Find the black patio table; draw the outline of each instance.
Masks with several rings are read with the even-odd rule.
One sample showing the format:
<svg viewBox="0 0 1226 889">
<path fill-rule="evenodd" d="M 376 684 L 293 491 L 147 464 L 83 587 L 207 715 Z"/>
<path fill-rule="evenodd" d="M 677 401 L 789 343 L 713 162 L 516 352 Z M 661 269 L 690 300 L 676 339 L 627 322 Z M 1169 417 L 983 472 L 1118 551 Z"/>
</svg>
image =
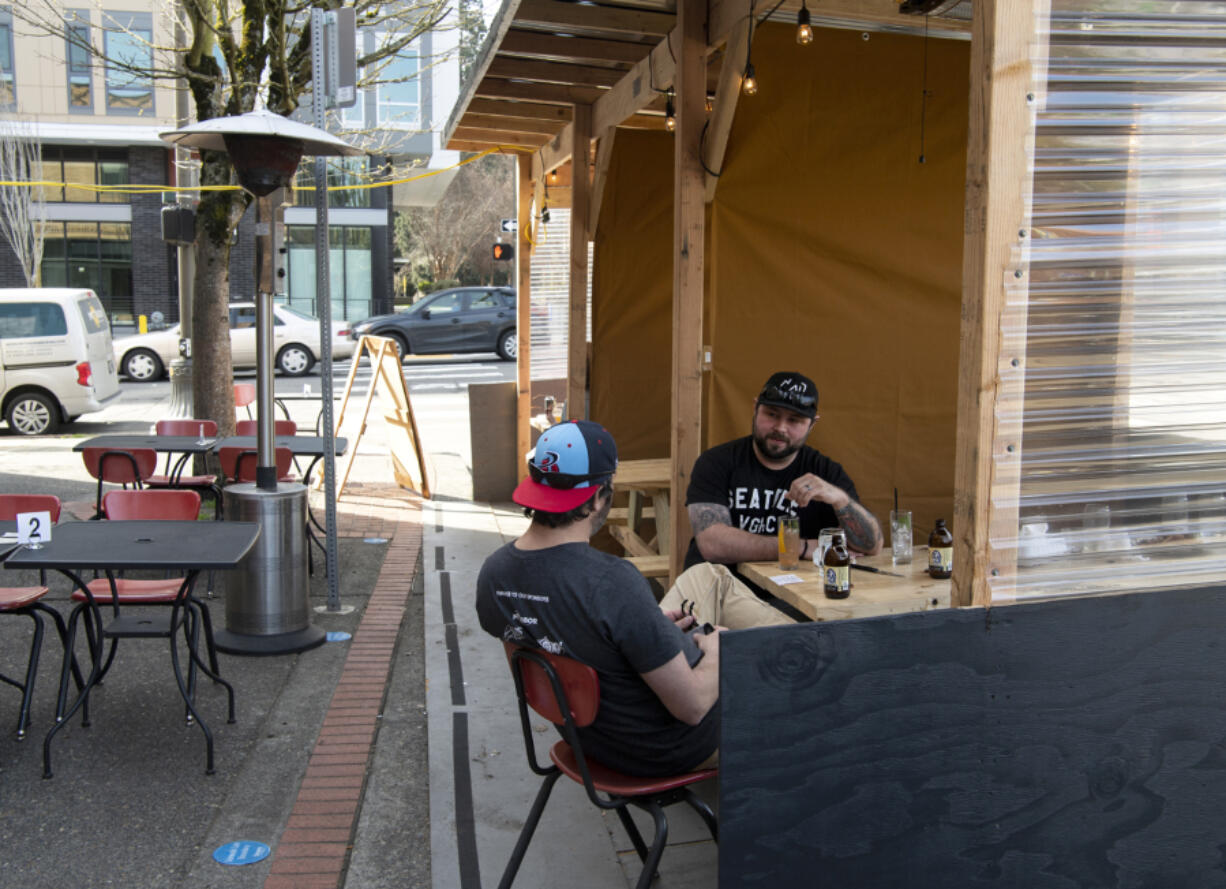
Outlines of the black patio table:
<svg viewBox="0 0 1226 889">
<path fill-rule="evenodd" d="M 177 454 L 181 455 L 165 474 L 174 481 L 182 475 L 189 457 L 211 453 L 216 447 L 219 440 L 214 436 L 193 436 L 115 433 L 91 437 L 76 444 L 73 448 L 73 452 L 82 452 L 87 448 L 103 448 L 123 451 L 143 448 L 152 449 L 160 453 Z"/>
<path fill-rule="evenodd" d="M 169 638 L 171 661 L 177 683 L 188 710 L 205 735 L 207 750 L 206 773 L 214 773 L 212 733 L 195 708 L 193 689 L 184 681 L 177 651 L 176 634 L 187 618 L 187 608 L 206 608 L 190 594 L 199 572 L 233 568 L 248 554 L 260 534 L 260 525 L 248 522 L 176 521 L 102 521 L 64 523 L 55 527 L 51 541 L 39 547 L 17 546 L 4 561 L 6 569 L 53 569 L 67 577 L 85 596 L 69 617 L 56 711 L 57 721 L 44 738 L 44 777 L 51 778 L 50 747 L 54 736 L 83 705 L 88 725 L 88 695 L 103 673 L 104 639 L 164 637 Z M 149 618 L 146 608 L 140 616 L 121 615 L 118 604 L 113 605 L 111 623 L 103 626 L 101 610 L 80 573 L 89 570 L 105 571 L 115 600 L 115 572 L 142 569 L 164 569 L 187 572 L 165 620 Z M 84 613 L 92 663 L 91 673 L 70 708 L 65 709 L 76 629 Z M 199 659 L 194 632 L 188 635 L 189 662 L 228 689 L 230 724 L 234 722 L 233 688 Z"/>
</svg>

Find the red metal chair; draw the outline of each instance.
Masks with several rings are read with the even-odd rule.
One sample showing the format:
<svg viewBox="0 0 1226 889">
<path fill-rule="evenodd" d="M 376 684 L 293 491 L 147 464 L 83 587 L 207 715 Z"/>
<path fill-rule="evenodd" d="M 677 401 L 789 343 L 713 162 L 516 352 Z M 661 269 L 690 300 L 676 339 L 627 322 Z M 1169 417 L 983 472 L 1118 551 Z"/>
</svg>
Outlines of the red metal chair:
<svg viewBox="0 0 1226 889">
<path fill-rule="evenodd" d="M 218 519 L 222 518 L 222 498 L 215 474 L 185 475 L 184 472 L 191 454 L 182 454 L 176 459 L 168 452 L 165 473 L 153 475 L 143 481 L 148 488 L 172 488 L 189 489 L 210 497 L 214 503 L 214 516 Z M 159 436 L 198 436 L 216 439 L 218 431 L 217 423 L 210 420 L 188 419 L 163 419 L 155 423 L 155 434 Z"/>
<path fill-rule="evenodd" d="M 292 420 L 274 420 L 274 435 L 281 436 L 291 436 L 297 434 L 297 424 Z M 258 435 L 258 420 L 240 420 L 236 422 L 236 435 L 243 436 L 253 436 Z"/>
<path fill-rule="evenodd" d="M 49 593 L 46 585 L 40 586 L 0 588 L 0 614 L 16 614 L 29 616 L 35 624 L 24 681 L 18 681 L 0 673 L 0 681 L 22 690 L 22 700 L 17 727 L 17 739 L 23 741 L 29 722 L 29 716 L 44 632 L 44 628 L 41 613 L 49 614 L 54 621 L 62 643 L 66 637 L 66 627 L 59 612 L 39 601 Z M 74 658 L 71 662 L 72 670 L 78 688 L 83 688 L 83 681 Z"/>
<path fill-rule="evenodd" d="M 517 692 L 522 730 L 530 769 L 544 778 L 498 888 L 510 889 L 555 782 L 562 774 L 583 785 L 591 802 L 602 810 L 615 809 L 644 866 L 636 889 L 646 889 L 652 881 L 667 840 L 667 821 L 663 807 L 680 802 L 687 803 L 702 817 L 716 842 L 719 830 L 712 809 L 692 792 L 689 785 L 717 776 L 718 769 L 706 769 L 668 777 L 642 778 L 619 773 L 584 755 L 576 729 L 592 724 L 599 709 L 599 682 L 596 670 L 575 660 L 504 641 Z M 529 707 L 559 728 L 565 739 L 555 743 L 549 752 L 553 765 L 545 767 L 537 762 L 533 730 L 528 712 Z M 655 834 L 652 846 L 648 849 L 627 810 L 627 805 L 634 805 L 653 815 Z"/>
<path fill-rule="evenodd" d="M 138 520 L 193 521 L 198 517 L 201 498 L 194 490 L 156 489 L 113 491 L 107 493 L 103 499 L 104 516 L 111 521 Z M 90 595 L 99 606 L 111 605 L 115 616 L 119 616 L 120 606 L 173 606 L 178 599 L 184 578 L 160 579 L 99 578 L 86 583 L 89 595 L 77 588 L 72 594 L 72 600 L 78 603 L 78 610 L 88 604 Z M 209 665 L 207 672 L 213 680 L 225 685 L 229 695 L 231 723 L 234 718 L 233 690 L 220 676 L 209 609 L 206 604 L 194 596 L 189 590 L 183 603 L 186 611 L 184 633 L 190 651 L 195 651 L 197 636 L 196 617 L 203 626 Z M 86 630 L 91 646 L 102 643 L 96 628 L 92 628 L 87 619 Z M 194 691 L 195 658 L 190 661 L 188 680 L 189 697 Z M 99 678 L 105 675 L 115 657 L 115 638 Z M 154 635 L 137 629 L 123 634 L 135 637 Z"/>
<path fill-rule="evenodd" d="M 236 446 L 227 446 L 219 449 L 218 455 L 222 473 L 228 482 L 255 482 L 258 453 L 255 449 Z M 275 450 L 275 463 L 279 482 L 296 482 L 297 478 L 288 472 L 294 458 L 291 449 L 278 446 Z"/>
<path fill-rule="evenodd" d="M 130 484 L 138 489 L 142 487 L 144 480 L 154 475 L 157 465 L 157 453 L 151 448 L 140 448 L 119 450 L 102 447 L 88 447 L 82 451 L 85 466 L 90 475 L 98 480 L 94 519 L 101 519 L 103 515 L 103 482 L 122 484 L 125 490 Z"/>
<path fill-rule="evenodd" d="M 256 402 L 257 396 L 256 388 L 254 384 L 248 383 L 234 383 L 233 387 L 235 406 L 245 408 L 248 418 L 252 417 L 250 405 Z"/>
</svg>

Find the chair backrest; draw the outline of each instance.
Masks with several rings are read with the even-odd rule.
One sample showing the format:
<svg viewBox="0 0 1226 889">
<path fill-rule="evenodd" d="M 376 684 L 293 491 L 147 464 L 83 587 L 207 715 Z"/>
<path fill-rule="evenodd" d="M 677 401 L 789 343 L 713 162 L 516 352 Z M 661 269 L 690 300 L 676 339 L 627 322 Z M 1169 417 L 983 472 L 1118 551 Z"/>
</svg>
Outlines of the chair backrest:
<svg viewBox="0 0 1226 889">
<path fill-rule="evenodd" d="M 151 448 L 138 448 L 122 450 L 103 447 L 88 447 L 83 450 L 83 458 L 87 470 L 93 478 L 118 484 L 125 484 L 139 482 L 149 478 L 156 471 L 157 453 Z"/>
<path fill-rule="evenodd" d="M 274 420 L 274 434 L 278 436 L 291 436 L 297 434 L 297 424 L 291 420 Z M 236 424 L 236 435 L 243 436 L 249 436 L 258 435 L 258 420 L 238 420 Z"/>
<path fill-rule="evenodd" d="M 155 424 L 155 434 L 159 436 L 201 436 L 215 438 L 218 433 L 218 427 L 216 422 L 211 420 L 189 419 L 162 419 Z"/>
<path fill-rule="evenodd" d="M 255 480 L 258 457 L 258 452 L 252 449 L 234 446 L 220 448 L 218 456 L 222 472 L 230 481 L 251 482 Z M 276 447 L 275 452 L 275 460 L 278 479 L 286 475 L 292 463 L 293 455 L 288 447 Z"/>
<path fill-rule="evenodd" d="M 52 522 L 57 522 L 61 511 L 61 503 L 58 497 L 50 495 L 0 494 L 0 520 L 15 520 L 18 514 L 33 512 L 50 512 Z"/>
<path fill-rule="evenodd" d="M 233 383 L 235 407 L 245 407 L 256 401 L 256 388 L 254 384 L 248 383 Z"/>
<path fill-rule="evenodd" d="M 517 691 L 532 709 L 555 725 L 565 724 L 564 711 L 568 708 L 575 727 L 585 727 L 593 722 L 599 710 L 599 679 L 595 669 L 570 658 L 506 641 L 504 645 L 513 676 L 516 680 Z"/>
<path fill-rule="evenodd" d="M 195 520 L 199 514 L 201 499 L 197 491 L 185 489 L 144 489 L 111 491 L 103 496 L 103 512 L 108 520 Z"/>
</svg>

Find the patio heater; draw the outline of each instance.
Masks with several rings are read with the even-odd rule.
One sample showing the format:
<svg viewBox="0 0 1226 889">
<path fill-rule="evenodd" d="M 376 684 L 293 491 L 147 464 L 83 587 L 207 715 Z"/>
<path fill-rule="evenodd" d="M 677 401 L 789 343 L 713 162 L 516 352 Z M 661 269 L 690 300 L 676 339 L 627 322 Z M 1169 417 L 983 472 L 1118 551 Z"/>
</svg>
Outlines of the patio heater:
<svg viewBox="0 0 1226 889">
<path fill-rule="evenodd" d="M 233 654 L 266 655 L 300 652 L 323 643 L 326 633 L 310 624 L 306 534 L 307 490 L 304 484 L 278 482 L 275 458 L 273 364 L 273 297 L 283 271 L 278 262 L 281 239 L 277 235 L 281 213 L 280 190 L 290 186 L 302 155 L 359 155 L 364 153 L 323 130 L 261 109 L 238 116 L 211 119 L 160 135 L 163 140 L 180 147 L 228 152 L 241 186 L 256 198 L 257 362 L 257 466 L 255 483 L 232 485 L 224 490 L 226 518 L 260 523 L 262 531 L 257 544 L 242 566 L 233 571 L 226 584 L 226 629 L 215 634 L 216 648 Z"/>
</svg>

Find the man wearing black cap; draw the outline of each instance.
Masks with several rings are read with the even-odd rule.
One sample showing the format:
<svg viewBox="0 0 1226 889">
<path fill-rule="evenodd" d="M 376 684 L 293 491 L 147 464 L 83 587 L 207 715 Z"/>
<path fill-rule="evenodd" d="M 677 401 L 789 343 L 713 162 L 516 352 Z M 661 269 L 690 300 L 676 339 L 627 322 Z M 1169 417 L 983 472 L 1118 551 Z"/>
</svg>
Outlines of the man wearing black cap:
<svg viewBox="0 0 1226 889">
<path fill-rule="evenodd" d="M 476 606 L 481 627 L 494 636 L 571 657 L 597 669 L 602 700 L 594 724 L 579 731 L 585 751 L 605 765 L 630 774 L 650 776 L 674 774 L 717 762 L 719 633 L 693 633 L 697 615 L 712 624 L 734 627 L 784 622 L 780 613 L 759 601 L 720 566 L 703 565 L 681 575 L 666 604 L 658 605 L 647 580 L 627 561 L 591 548 L 589 541 L 606 520 L 612 501 L 612 478 L 617 466 L 616 445 L 606 429 L 590 421 L 571 421 L 544 431 L 529 461 L 529 474 L 512 495 L 533 520 L 525 533 L 488 556 L 478 577 Z"/>
<path fill-rule="evenodd" d="M 839 464 L 804 443 L 817 418 L 818 391 L 812 380 L 796 372 L 777 372 L 768 379 L 756 400 L 751 435 L 719 445 L 703 453 L 694 465 L 687 493 L 687 508 L 694 537 L 687 552 L 686 567 L 704 561 L 722 564 L 776 559 L 778 555 L 777 530 L 780 517 L 799 516 L 803 542 L 802 558 L 812 553 L 822 528 L 843 527 L 850 548 L 871 555 L 880 551 L 883 537 L 877 520 L 859 502 L 854 483 Z"/>
</svg>

